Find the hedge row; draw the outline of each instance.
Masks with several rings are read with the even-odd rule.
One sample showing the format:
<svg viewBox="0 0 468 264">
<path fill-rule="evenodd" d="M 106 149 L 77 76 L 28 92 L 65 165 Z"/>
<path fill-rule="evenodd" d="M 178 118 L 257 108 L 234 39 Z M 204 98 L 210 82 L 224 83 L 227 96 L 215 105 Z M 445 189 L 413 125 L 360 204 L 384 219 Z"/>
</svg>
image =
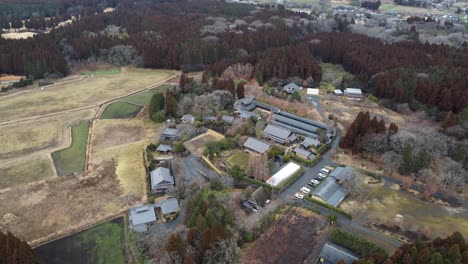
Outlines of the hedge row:
<svg viewBox="0 0 468 264">
<path fill-rule="evenodd" d="M 382 175 L 371 171 L 359 168 L 357 168 L 358 170 L 367 175 L 379 181 L 382 181 Z"/>
<path fill-rule="evenodd" d="M 322 144 L 317 150 L 317 154 L 318 153 L 322 155 L 330 149 L 330 145 L 326 144 Z"/>
<path fill-rule="evenodd" d="M 270 190 L 271 190 L 272 187 L 268 184 L 264 182 L 258 181 L 254 179 L 248 177 L 244 177 L 241 179 L 251 184 L 259 186 L 262 186 Z"/>
<path fill-rule="evenodd" d="M 313 166 L 321 160 L 321 155 L 319 154 L 311 160 L 304 159 L 300 157 L 293 153 L 289 153 L 291 154 L 289 155 L 292 160 L 299 162 L 309 167 Z"/>
<path fill-rule="evenodd" d="M 336 212 L 350 219 L 352 219 L 352 215 L 345 211 L 341 209 L 327 203 L 321 201 L 317 199 L 313 198 L 309 196 L 305 196 L 305 199 L 309 201 L 317 204 L 324 207 Z"/>
<path fill-rule="evenodd" d="M 274 189 L 280 192 L 286 188 L 288 187 L 301 176 L 304 172 L 304 168 L 301 166 L 299 170 L 291 176 L 288 179 L 278 186 L 274 187 Z"/>
<path fill-rule="evenodd" d="M 330 241 L 334 243 L 344 247 L 359 254 L 361 257 L 365 257 L 373 255 L 382 255 L 388 258 L 388 253 L 384 249 L 369 241 L 361 237 L 345 231 L 338 228 L 334 228 L 330 234 Z"/>
</svg>

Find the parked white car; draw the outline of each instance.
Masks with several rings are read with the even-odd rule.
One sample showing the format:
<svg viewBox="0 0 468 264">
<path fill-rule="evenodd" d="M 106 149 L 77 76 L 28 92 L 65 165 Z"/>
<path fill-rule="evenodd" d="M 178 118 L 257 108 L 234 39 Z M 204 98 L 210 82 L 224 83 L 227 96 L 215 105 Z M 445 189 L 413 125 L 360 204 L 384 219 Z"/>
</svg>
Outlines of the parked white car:
<svg viewBox="0 0 468 264">
<path fill-rule="evenodd" d="M 311 182 L 316 185 L 318 185 L 320 182 L 314 179 L 312 179 Z"/>
<path fill-rule="evenodd" d="M 321 172 L 317 174 L 319 175 L 318 176 L 323 179 L 324 178 L 328 177 L 327 176 L 327 175 Z"/>
<path fill-rule="evenodd" d="M 330 172 L 331 171 L 325 168 L 323 168 L 319 171 L 322 173 L 326 175 L 328 175 Z"/>
<path fill-rule="evenodd" d="M 299 190 L 302 192 L 306 194 L 310 193 L 311 190 L 310 189 L 306 187 L 303 187 Z"/>
<path fill-rule="evenodd" d="M 304 200 L 302 199 L 304 199 L 304 195 L 302 194 L 297 193 L 294 195 L 296 199 Z"/>
</svg>

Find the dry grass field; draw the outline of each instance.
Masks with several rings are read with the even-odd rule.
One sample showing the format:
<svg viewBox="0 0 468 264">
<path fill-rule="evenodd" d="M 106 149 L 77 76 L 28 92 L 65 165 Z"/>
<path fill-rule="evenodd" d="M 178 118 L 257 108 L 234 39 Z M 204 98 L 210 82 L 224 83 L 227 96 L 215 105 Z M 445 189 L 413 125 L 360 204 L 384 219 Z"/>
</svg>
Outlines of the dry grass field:
<svg viewBox="0 0 468 264">
<path fill-rule="evenodd" d="M 21 160 L 5 165 L 0 166 L 0 189 L 15 187 L 24 184 L 38 181 L 46 179 L 55 176 L 55 171 L 54 166 L 52 161 L 47 154 L 43 154 L 45 155 L 36 156 L 26 160 Z"/>
<path fill-rule="evenodd" d="M 90 109 L 51 116 L 0 126 L 1 133 L 0 134 L 0 160 L 4 159 L 15 158 L 27 154 L 32 154 L 38 151 L 42 151 L 46 150 L 51 151 L 66 147 L 70 142 L 70 125 L 85 119 L 91 119 L 98 109 Z"/>
<path fill-rule="evenodd" d="M 147 179 L 144 163 L 144 151 L 147 144 L 155 142 L 159 135 L 161 130 L 161 126 L 146 119 L 124 119 L 120 120 L 106 119 L 104 120 L 97 120 L 94 122 L 93 137 L 91 144 L 91 149 L 90 164 L 97 165 L 105 161 L 114 160 L 117 166 L 116 173 L 122 187 L 124 195 L 130 195 L 138 199 L 142 199 L 146 191 Z"/>
<path fill-rule="evenodd" d="M 125 206 L 115 174 L 115 165 L 111 163 L 104 163 L 79 176 L 55 177 L 44 182 L 33 185 L 27 185 L 0 192 L 0 225 L 9 228 L 12 233 L 34 245 L 71 232 L 76 231 L 83 227 L 118 213 Z"/>
<path fill-rule="evenodd" d="M 32 37 L 37 34 L 33 32 L 13 32 L 11 33 L 7 33 L 1 34 L 1 37 L 5 39 L 24 39 Z"/>
<path fill-rule="evenodd" d="M 197 156 L 201 156 L 203 153 L 204 148 L 205 150 L 205 145 L 210 142 L 215 142 L 224 139 L 224 136 L 214 131 L 210 130 L 207 131 L 207 132 L 185 142 L 184 143 L 185 148 L 191 152 L 193 154 Z"/>
<path fill-rule="evenodd" d="M 44 89 L 44 91 L 38 90 L 31 90 L 14 94 L 8 96 L 0 97 L 0 122 L 3 122 L 64 111 L 69 111 L 73 109 L 95 106 L 115 97 L 122 96 L 165 80 L 178 73 L 176 71 L 160 70 L 147 70 L 122 68 L 120 73 L 109 75 L 103 75 L 92 77 L 86 76 L 79 80 L 62 85 L 58 84 Z"/>
</svg>

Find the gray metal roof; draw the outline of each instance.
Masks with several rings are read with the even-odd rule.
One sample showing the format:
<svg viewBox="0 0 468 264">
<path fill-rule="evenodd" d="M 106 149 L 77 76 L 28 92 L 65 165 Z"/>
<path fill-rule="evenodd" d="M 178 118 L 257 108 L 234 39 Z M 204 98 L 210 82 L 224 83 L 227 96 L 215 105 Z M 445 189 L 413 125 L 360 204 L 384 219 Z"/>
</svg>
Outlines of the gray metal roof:
<svg viewBox="0 0 468 264">
<path fill-rule="evenodd" d="M 258 107 L 268 111 L 277 112 L 281 111 L 280 110 L 279 108 L 268 104 L 257 101 L 254 101 L 256 107 Z"/>
<path fill-rule="evenodd" d="M 143 224 L 150 223 L 156 221 L 156 216 L 153 205 L 144 205 L 142 206 L 134 207 L 129 210 L 130 211 L 130 215 L 129 216 L 132 226 L 135 226 Z"/>
<path fill-rule="evenodd" d="M 161 152 L 165 152 L 172 151 L 172 147 L 170 145 L 164 144 L 160 144 L 157 148 L 156 150 Z"/>
<path fill-rule="evenodd" d="M 250 111 L 254 110 L 256 106 L 254 105 L 256 104 L 250 104 L 246 106 L 245 105 L 245 110 Z"/>
<path fill-rule="evenodd" d="M 289 139 L 290 142 L 295 142 L 293 141 L 297 140 L 297 136 L 295 134 L 291 134 L 288 139 Z"/>
<path fill-rule="evenodd" d="M 189 122 L 193 122 L 195 121 L 195 117 L 194 116 L 190 114 L 185 114 L 187 115 L 183 115 L 181 119 L 183 121 Z"/>
<path fill-rule="evenodd" d="M 315 157 L 315 155 L 311 152 L 307 150 L 297 147 L 293 150 L 295 153 L 308 158 L 311 159 Z"/>
<path fill-rule="evenodd" d="M 287 90 L 298 91 L 301 89 L 300 86 L 299 86 L 296 84 L 292 82 L 288 84 L 284 86 L 283 85 L 283 90 Z"/>
<path fill-rule="evenodd" d="M 320 257 L 323 258 L 326 264 L 336 264 L 340 259 L 344 260 L 346 264 L 350 264 L 354 261 L 358 259 L 359 256 L 355 253 L 340 246 L 330 242 L 327 242 L 320 253 Z"/>
<path fill-rule="evenodd" d="M 161 213 L 164 215 L 178 212 L 180 209 L 179 204 L 177 199 L 173 197 L 172 197 L 159 202 L 159 205 L 161 209 Z"/>
<path fill-rule="evenodd" d="M 277 137 L 283 140 L 285 140 L 290 136 L 291 132 L 287 130 L 274 125 L 268 124 L 264 130 L 263 133 L 269 134 L 275 137 Z"/>
<path fill-rule="evenodd" d="M 168 128 L 168 127 L 163 130 L 163 136 L 173 137 L 181 135 L 180 134 L 180 130 L 176 128 Z"/>
<path fill-rule="evenodd" d="M 275 113 L 272 117 L 272 119 L 278 122 L 279 122 L 307 131 L 311 133 L 316 133 L 319 128 L 316 126 L 311 125 L 294 119 L 276 114 Z"/>
<path fill-rule="evenodd" d="M 273 120 L 270 123 L 275 125 L 286 129 L 292 132 L 294 132 L 302 135 L 305 136 L 313 138 L 318 138 L 318 135 L 314 133 L 309 132 L 302 129 L 297 128 L 280 122 Z"/>
<path fill-rule="evenodd" d="M 222 118 L 222 120 L 228 123 L 232 123 L 234 121 L 234 117 L 233 116 L 223 115 Z"/>
<path fill-rule="evenodd" d="M 321 128 L 326 129 L 330 128 L 328 127 L 330 126 L 326 124 L 321 122 L 316 121 L 306 118 L 298 116 L 294 114 L 289 113 L 284 111 L 280 111 L 278 114 L 282 116 L 283 116 L 300 121 L 307 124 Z"/>
<path fill-rule="evenodd" d="M 158 167 L 158 168 L 152 171 L 151 171 L 150 175 L 151 181 L 151 185 L 152 189 L 156 189 L 161 186 L 169 186 L 174 184 L 174 179 L 172 175 L 171 177 L 170 171 L 169 169 L 162 167 Z"/>
<path fill-rule="evenodd" d="M 338 206 L 346 196 L 347 194 L 341 187 L 340 185 L 335 182 L 335 178 L 331 177 L 327 177 L 317 188 L 313 190 L 312 194 L 321 198 L 326 202 L 334 206 Z"/>
<path fill-rule="evenodd" d="M 352 175 L 353 169 L 353 168 L 349 166 L 344 166 L 346 167 L 337 167 L 330 175 L 330 177 L 332 177 L 339 181 L 343 181 L 345 180 Z"/>
<path fill-rule="evenodd" d="M 270 148 L 270 144 L 264 142 L 252 137 L 249 137 L 243 146 L 250 149 L 260 153 L 264 153 L 265 152 Z"/>
<path fill-rule="evenodd" d="M 307 136 L 301 144 L 303 146 L 307 148 L 311 146 L 311 145 L 315 147 L 319 145 L 320 143 L 320 141 L 319 140 L 308 137 Z"/>
<path fill-rule="evenodd" d="M 346 88 L 345 93 L 349 95 L 362 95 L 362 93 L 361 89 L 355 88 Z"/>
</svg>

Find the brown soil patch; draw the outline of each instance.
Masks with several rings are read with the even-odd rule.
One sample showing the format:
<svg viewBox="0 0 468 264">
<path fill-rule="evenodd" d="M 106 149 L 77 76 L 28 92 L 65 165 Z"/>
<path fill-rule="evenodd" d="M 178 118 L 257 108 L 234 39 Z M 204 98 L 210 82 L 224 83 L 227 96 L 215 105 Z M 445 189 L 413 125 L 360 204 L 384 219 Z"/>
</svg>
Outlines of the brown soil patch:
<svg viewBox="0 0 468 264">
<path fill-rule="evenodd" d="M 220 140 L 224 139 L 224 136 L 214 131 L 210 130 L 207 131 L 207 132 L 192 139 L 184 143 L 185 148 L 191 152 L 193 154 L 197 156 L 201 156 L 202 155 L 204 150 L 207 143 L 212 142 L 220 141 Z"/>
<path fill-rule="evenodd" d="M 293 208 L 289 213 L 283 216 L 272 226 L 246 251 L 245 256 L 241 259 L 240 263 L 297 263 L 311 262 L 317 258 L 328 233 L 327 223 L 324 218 L 302 208 Z"/>
<path fill-rule="evenodd" d="M 20 238 L 34 245 L 77 230 L 118 212 L 124 208 L 124 202 L 120 196 L 121 192 L 115 172 L 115 164 L 107 162 L 86 173 L 64 177 L 53 178 L 37 184 L 12 188 L 0 193 L 0 229 L 7 229 Z M 110 204 L 119 206 L 109 206 Z"/>
</svg>

